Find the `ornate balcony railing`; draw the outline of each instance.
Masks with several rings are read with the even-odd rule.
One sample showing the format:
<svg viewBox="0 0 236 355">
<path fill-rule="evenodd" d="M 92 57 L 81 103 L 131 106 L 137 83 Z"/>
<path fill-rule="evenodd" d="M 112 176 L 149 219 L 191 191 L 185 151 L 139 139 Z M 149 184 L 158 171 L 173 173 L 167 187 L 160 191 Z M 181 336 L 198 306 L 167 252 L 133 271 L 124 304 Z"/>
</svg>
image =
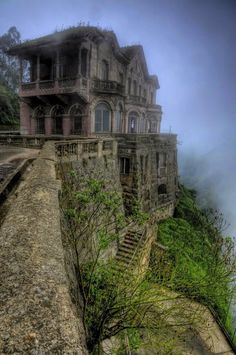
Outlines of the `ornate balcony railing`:
<svg viewBox="0 0 236 355">
<path fill-rule="evenodd" d="M 115 81 L 95 80 L 93 80 L 92 83 L 92 87 L 91 87 L 93 91 L 98 92 L 111 93 L 124 95 L 124 86 L 119 83 Z"/>
<path fill-rule="evenodd" d="M 54 80 L 42 80 L 38 82 L 34 82 L 22 83 L 20 89 L 20 96 L 26 97 L 29 96 L 52 95 L 55 94 L 60 94 L 72 92 L 77 92 L 81 93 L 85 98 L 87 96 L 89 87 L 87 78 L 79 77 L 81 78 L 61 78 Z"/>
<path fill-rule="evenodd" d="M 129 95 L 127 99 L 127 101 L 132 103 L 145 105 L 147 103 L 147 99 L 145 97 L 134 95 Z"/>
<path fill-rule="evenodd" d="M 103 139 L 91 139 L 87 140 L 87 139 L 71 141 L 57 142 L 55 144 L 56 154 L 59 159 L 72 160 L 79 160 L 85 158 L 100 157 L 106 155 L 116 155 L 117 149 L 117 142 L 113 139 L 109 139 L 105 138 Z"/>
</svg>

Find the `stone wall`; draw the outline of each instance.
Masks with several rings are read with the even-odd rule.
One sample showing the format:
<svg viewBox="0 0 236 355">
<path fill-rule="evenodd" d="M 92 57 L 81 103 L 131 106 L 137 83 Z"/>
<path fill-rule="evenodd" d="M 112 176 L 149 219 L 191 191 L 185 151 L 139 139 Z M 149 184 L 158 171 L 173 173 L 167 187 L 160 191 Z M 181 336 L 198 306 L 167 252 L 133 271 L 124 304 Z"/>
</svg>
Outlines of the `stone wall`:
<svg viewBox="0 0 236 355">
<path fill-rule="evenodd" d="M 17 191 L 18 196 L 5 219 L 0 231 L 0 241 L 1 245 L 0 254 L 1 265 L 0 300 L 0 354 L 87 354 L 83 327 L 69 293 L 69 284 L 65 269 L 64 256 L 61 237 L 58 192 L 60 188 L 59 182 L 56 178 L 54 149 L 50 143 L 46 143 L 39 157 L 36 161 L 24 184 L 20 185 Z"/>
<path fill-rule="evenodd" d="M 118 156 L 121 167 L 121 181 L 123 189 L 124 201 L 129 209 L 130 200 L 134 197 L 138 198 L 142 203 L 142 207 L 148 212 L 153 212 L 171 202 L 175 203 L 178 180 L 177 156 L 176 143 L 176 135 L 167 134 L 157 135 L 134 135 L 130 134 L 122 135 L 116 135 L 118 142 Z"/>
</svg>

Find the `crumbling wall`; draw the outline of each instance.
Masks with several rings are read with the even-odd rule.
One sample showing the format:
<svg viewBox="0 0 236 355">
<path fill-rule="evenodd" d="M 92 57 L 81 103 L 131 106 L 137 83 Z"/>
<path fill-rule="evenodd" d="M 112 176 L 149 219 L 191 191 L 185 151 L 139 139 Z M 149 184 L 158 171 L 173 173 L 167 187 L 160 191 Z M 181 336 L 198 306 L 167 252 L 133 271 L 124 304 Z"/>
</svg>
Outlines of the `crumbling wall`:
<svg viewBox="0 0 236 355">
<path fill-rule="evenodd" d="M 84 329 L 70 297 L 68 281 L 65 268 L 60 226 L 60 216 L 58 198 L 58 192 L 60 188 L 60 183 L 56 178 L 54 149 L 50 143 L 46 143 L 39 157 L 36 161 L 24 184 L 20 185 L 17 191 L 18 195 L 3 223 L 0 230 L 0 241 L 1 245 L 0 254 L 1 265 L 0 284 L 0 354 L 87 354 L 85 343 Z"/>
</svg>

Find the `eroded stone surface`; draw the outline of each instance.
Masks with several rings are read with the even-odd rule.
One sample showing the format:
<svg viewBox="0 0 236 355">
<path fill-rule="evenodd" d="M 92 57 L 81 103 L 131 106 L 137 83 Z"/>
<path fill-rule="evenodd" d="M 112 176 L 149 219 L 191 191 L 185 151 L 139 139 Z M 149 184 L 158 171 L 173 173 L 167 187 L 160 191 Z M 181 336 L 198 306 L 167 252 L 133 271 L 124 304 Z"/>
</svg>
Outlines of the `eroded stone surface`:
<svg viewBox="0 0 236 355">
<path fill-rule="evenodd" d="M 68 283 L 64 266 L 64 259 L 60 228 L 60 221 L 58 199 L 58 192 L 60 185 L 56 179 L 53 155 L 50 160 L 44 158 L 46 151 L 50 152 L 50 144 L 47 144 L 39 158 L 35 161 L 34 166 L 27 178 L 27 184 L 20 188 L 18 195 L 7 216 L 0 230 L 0 239 L 1 247 L 0 252 L 1 268 L 0 291 L 0 354 L 18 353 L 25 354 L 86 354 L 85 342 L 83 329 L 70 298 Z"/>
</svg>

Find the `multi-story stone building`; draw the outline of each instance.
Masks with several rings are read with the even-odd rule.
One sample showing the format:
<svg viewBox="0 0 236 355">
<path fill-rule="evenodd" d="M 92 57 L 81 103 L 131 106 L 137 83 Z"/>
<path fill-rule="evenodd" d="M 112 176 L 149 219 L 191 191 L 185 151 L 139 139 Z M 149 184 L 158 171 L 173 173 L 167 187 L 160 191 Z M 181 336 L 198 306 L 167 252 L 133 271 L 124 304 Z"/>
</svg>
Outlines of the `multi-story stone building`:
<svg viewBox="0 0 236 355">
<path fill-rule="evenodd" d="M 12 48 L 10 54 L 19 56 L 21 66 L 21 81 L 19 93 L 21 99 L 20 116 L 21 134 L 60 138 L 65 137 L 74 139 L 83 136 L 90 137 L 104 135 L 114 136 L 118 141 L 118 151 L 122 185 L 126 196 L 139 196 L 143 201 L 146 209 L 153 209 L 170 201 L 174 201 L 177 181 L 176 136 L 168 134 L 160 134 L 160 127 L 162 111 L 160 105 L 156 104 L 156 92 L 159 87 L 157 76 L 149 74 L 142 46 L 120 47 L 115 34 L 111 31 L 102 30 L 95 27 L 86 27 L 80 26 L 51 34 L 47 36 L 25 42 Z"/>
</svg>

